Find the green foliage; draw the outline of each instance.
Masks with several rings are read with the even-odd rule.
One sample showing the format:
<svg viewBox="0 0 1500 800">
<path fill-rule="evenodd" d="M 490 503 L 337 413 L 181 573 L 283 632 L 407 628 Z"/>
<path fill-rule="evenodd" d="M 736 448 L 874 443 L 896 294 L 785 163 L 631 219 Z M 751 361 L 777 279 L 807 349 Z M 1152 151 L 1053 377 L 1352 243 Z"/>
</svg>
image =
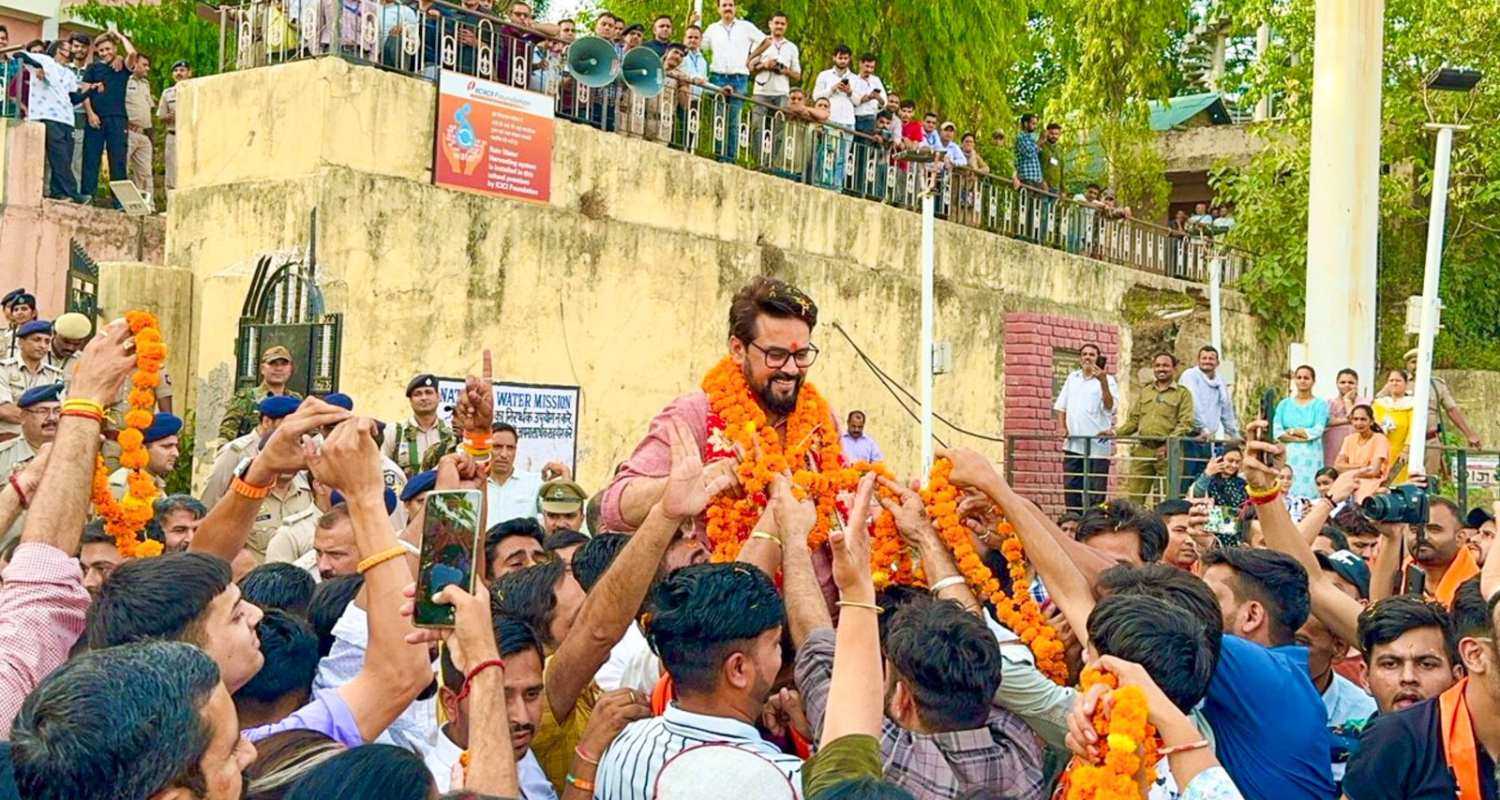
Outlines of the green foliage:
<svg viewBox="0 0 1500 800">
<path fill-rule="evenodd" d="M 108 25 L 125 33 L 136 49 L 151 58 L 150 76 L 154 92 L 159 94 L 161 89 L 171 84 L 171 64 L 180 59 L 188 61 L 196 77 L 218 72 L 219 54 L 219 24 L 198 16 L 199 3 L 195 0 L 162 0 L 158 3 L 147 3 L 124 5 L 106 4 L 96 0 L 90 0 L 72 10 L 81 18 L 97 24 Z"/>
<path fill-rule="evenodd" d="M 1027 8 L 1026 0 L 1006 0 L 971 3 L 938 3 L 918 2 L 878 3 L 860 0 L 742 0 L 737 12 L 763 29 L 768 16 L 779 9 L 789 17 L 788 38 L 800 47 L 803 69 L 803 85 L 810 90 L 818 73 L 831 66 L 832 49 L 842 42 L 856 53 L 873 52 L 882 59 L 877 71 L 891 92 L 917 101 L 919 110 L 934 109 L 963 129 L 985 131 L 1011 127 L 1009 84 L 999 77 L 1014 73 L 1019 60 L 1025 56 Z M 658 12 L 674 15 L 679 39 L 684 25 L 683 6 L 651 0 L 606 0 L 601 5 L 629 21 L 647 24 Z M 718 19 L 713 0 L 704 2 L 705 25 Z"/>
<path fill-rule="evenodd" d="M 1473 127 L 1456 135 L 1441 286 L 1445 329 L 1437 339 L 1436 358 L 1439 366 L 1500 369 L 1500 281 L 1500 177 L 1500 90 L 1500 3 L 1454 4 L 1433 0 L 1388 0 L 1386 7 L 1381 162 L 1389 168 L 1381 183 L 1379 310 L 1381 363 L 1396 363 L 1411 341 L 1403 332 L 1405 298 L 1421 291 L 1434 153 L 1433 136 L 1422 126 L 1433 121 L 1470 123 Z M 1272 144 L 1245 169 L 1215 176 L 1220 195 L 1237 203 L 1234 242 L 1260 254 L 1242 286 L 1258 312 L 1272 322 L 1276 332 L 1299 334 L 1304 319 L 1308 147 L 1310 137 L 1314 4 L 1312 0 L 1233 0 L 1228 4 L 1240 31 L 1252 31 L 1261 22 L 1271 22 L 1276 33 L 1270 52 L 1244 73 L 1245 103 L 1269 96 L 1278 119 L 1265 132 Z M 1444 63 L 1477 67 L 1488 76 L 1471 95 L 1430 92 L 1423 87 L 1425 74 Z"/>
</svg>

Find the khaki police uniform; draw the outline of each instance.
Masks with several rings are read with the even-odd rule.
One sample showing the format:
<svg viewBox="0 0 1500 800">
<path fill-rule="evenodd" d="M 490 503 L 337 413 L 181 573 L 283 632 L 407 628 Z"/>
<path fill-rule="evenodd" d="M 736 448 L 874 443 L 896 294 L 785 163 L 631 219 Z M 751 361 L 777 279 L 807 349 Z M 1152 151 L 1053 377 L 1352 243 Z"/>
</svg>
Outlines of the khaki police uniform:
<svg viewBox="0 0 1500 800">
<path fill-rule="evenodd" d="M 226 443 L 220 448 L 213 462 L 210 475 L 200 495 L 200 499 L 210 509 L 223 497 L 240 465 L 246 460 L 258 453 L 260 434 L 257 430 Z"/>
<path fill-rule="evenodd" d="M 1166 458 L 1157 454 L 1157 450 L 1165 444 L 1165 438 L 1186 436 L 1195 428 L 1194 404 L 1191 392 L 1185 387 L 1175 382 L 1165 389 L 1158 389 L 1154 381 L 1137 387 L 1136 396 L 1127 414 L 1125 423 L 1117 429 L 1117 436 L 1137 436 L 1142 440 L 1130 447 L 1130 461 L 1127 467 L 1127 492 L 1133 502 L 1142 503 L 1157 483 L 1158 478 L 1165 478 L 1168 472 Z"/>
<path fill-rule="evenodd" d="M 256 557 L 258 563 L 264 561 L 269 543 L 277 531 L 291 516 L 314 506 L 313 495 L 304 473 L 299 473 L 287 484 L 277 483 L 263 500 L 253 522 L 250 536 L 246 546 Z"/>
<path fill-rule="evenodd" d="M 5 480 L 17 470 L 23 467 L 35 458 L 36 451 L 22 435 L 0 444 L 0 481 Z"/>
<path fill-rule="evenodd" d="M 178 84 L 163 89 L 156 111 L 156 116 L 166 127 L 164 147 L 165 189 L 171 190 L 176 188 L 176 137 L 175 133 L 177 94 Z"/>
<path fill-rule="evenodd" d="M 429 453 L 437 451 L 435 458 L 440 458 L 453 450 L 457 443 L 457 439 L 450 425 L 437 418 L 433 426 L 425 429 L 413 417 L 394 426 L 382 444 L 382 454 L 398 464 L 408 479 L 423 470 L 423 464 L 427 462 Z"/>
<path fill-rule="evenodd" d="M 324 513 L 314 505 L 286 517 L 282 524 L 273 535 L 267 546 L 265 559 L 267 563 L 276 562 L 293 563 L 305 554 L 312 551 L 317 521 Z"/>
<path fill-rule="evenodd" d="M 0 360 L 0 404 L 15 404 L 26 390 L 41 385 L 63 382 L 63 376 L 60 370 L 43 360 L 34 372 L 17 356 Z M 0 422 L 0 436 L 8 438 L 20 434 L 20 423 Z"/>
</svg>

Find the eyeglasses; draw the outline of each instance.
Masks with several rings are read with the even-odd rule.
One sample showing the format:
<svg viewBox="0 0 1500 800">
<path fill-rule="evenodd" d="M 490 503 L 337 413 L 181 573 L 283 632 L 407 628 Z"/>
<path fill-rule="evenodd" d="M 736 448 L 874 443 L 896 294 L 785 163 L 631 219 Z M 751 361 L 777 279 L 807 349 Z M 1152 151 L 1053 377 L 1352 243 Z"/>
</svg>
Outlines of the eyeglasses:
<svg viewBox="0 0 1500 800">
<path fill-rule="evenodd" d="M 60 408 L 29 408 L 24 410 L 29 414 L 36 417 L 47 419 L 55 417 L 60 418 L 61 411 Z"/>
<path fill-rule="evenodd" d="M 790 360 L 794 360 L 798 367 L 805 369 L 809 367 L 816 361 L 819 351 L 816 346 L 810 345 L 794 352 L 781 348 L 765 348 L 751 341 L 749 346 L 763 353 L 766 366 L 770 369 L 780 369 Z"/>
</svg>

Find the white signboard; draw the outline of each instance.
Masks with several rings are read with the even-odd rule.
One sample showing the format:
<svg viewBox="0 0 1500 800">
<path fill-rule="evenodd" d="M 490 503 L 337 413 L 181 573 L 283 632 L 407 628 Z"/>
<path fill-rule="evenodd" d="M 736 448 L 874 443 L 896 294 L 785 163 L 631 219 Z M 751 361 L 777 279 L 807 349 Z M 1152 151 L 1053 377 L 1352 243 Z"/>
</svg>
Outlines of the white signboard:
<svg viewBox="0 0 1500 800">
<path fill-rule="evenodd" d="M 1467 481 L 1470 487 L 1490 488 L 1497 485 L 1500 480 L 1500 475 L 1497 475 L 1497 463 L 1500 459 L 1495 456 L 1482 456 L 1470 455 L 1466 461 Z"/>
<path fill-rule="evenodd" d="M 519 439 L 515 468 L 519 471 L 541 472 L 545 464 L 555 461 L 565 465 L 576 473 L 576 452 L 581 390 L 578 386 L 544 385 L 494 381 L 494 421 L 507 423 L 517 428 Z M 439 377 L 438 381 L 439 403 L 438 414 L 446 422 L 451 422 L 452 413 L 464 385 L 461 379 Z"/>
</svg>

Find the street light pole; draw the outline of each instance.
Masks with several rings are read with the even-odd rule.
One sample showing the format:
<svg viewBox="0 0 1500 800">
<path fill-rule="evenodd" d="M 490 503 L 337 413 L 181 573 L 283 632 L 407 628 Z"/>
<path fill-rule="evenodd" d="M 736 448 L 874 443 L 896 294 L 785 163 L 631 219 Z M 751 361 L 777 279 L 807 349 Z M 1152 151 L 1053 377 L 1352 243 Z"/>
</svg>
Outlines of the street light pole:
<svg viewBox="0 0 1500 800">
<path fill-rule="evenodd" d="M 1436 330 L 1439 323 L 1439 284 L 1453 136 L 1454 130 L 1466 130 L 1467 126 L 1452 124 L 1427 124 L 1427 128 L 1437 131 L 1436 153 L 1427 239 L 1418 346 L 1416 389 L 1409 441 L 1408 468 L 1421 471 L 1425 461 L 1426 437 L 1429 421 L 1428 414 L 1432 384 L 1432 354 Z"/>
<path fill-rule="evenodd" d="M 919 363 L 921 432 L 921 454 L 923 475 L 929 474 L 934 460 L 933 445 L 933 393 L 934 305 L 934 196 L 935 182 L 929 173 L 921 199 L 922 205 L 920 254 L 922 274 L 921 303 L 921 323 Z"/>
</svg>

